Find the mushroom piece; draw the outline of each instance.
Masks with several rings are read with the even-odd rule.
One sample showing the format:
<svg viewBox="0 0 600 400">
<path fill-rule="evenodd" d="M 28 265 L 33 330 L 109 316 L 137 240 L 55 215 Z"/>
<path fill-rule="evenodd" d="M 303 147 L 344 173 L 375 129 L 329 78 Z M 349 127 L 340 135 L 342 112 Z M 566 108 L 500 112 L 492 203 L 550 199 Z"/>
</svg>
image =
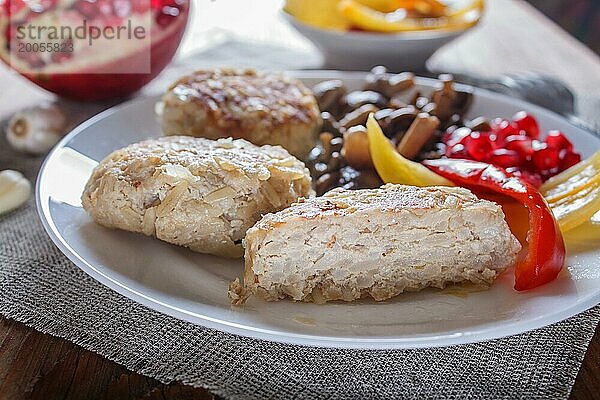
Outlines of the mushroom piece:
<svg viewBox="0 0 600 400">
<path fill-rule="evenodd" d="M 378 92 L 372 91 L 354 91 L 347 94 L 342 101 L 345 108 L 344 109 L 345 112 L 350 112 L 358 108 L 367 104 L 371 104 L 376 106 L 379 108 L 386 108 L 388 101 L 385 96 Z"/>
<path fill-rule="evenodd" d="M 411 88 L 415 86 L 415 74 L 408 72 L 405 72 L 393 75 L 388 78 L 388 85 L 386 88 L 384 93 L 389 97 L 392 97 Z"/>
<path fill-rule="evenodd" d="M 374 66 L 365 78 L 365 84 L 362 90 L 369 91 L 383 92 L 388 85 L 389 85 L 387 75 L 388 77 L 388 71 L 386 67 L 382 66 Z"/>
<path fill-rule="evenodd" d="M 415 82 L 415 75 L 409 72 L 405 72 L 397 74 L 390 75 L 385 67 L 378 66 L 372 69 L 365 79 L 365 86 L 362 88 L 366 91 L 373 91 L 381 93 L 385 96 L 390 98 L 397 94 L 406 90 L 414 86 Z"/>
<path fill-rule="evenodd" d="M 395 110 L 385 119 L 390 128 L 386 131 L 386 135 L 391 138 L 402 134 L 408 129 L 413 122 L 419 112 L 414 106 L 410 105 L 409 106 Z"/>
<path fill-rule="evenodd" d="M 400 142 L 397 147 L 398 152 L 403 156 L 409 159 L 413 159 L 419 152 L 425 144 L 434 134 L 440 123 L 438 118 L 425 113 L 419 113 Z"/>
<path fill-rule="evenodd" d="M 320 110 L 330 112 L 332 115 L 337 116 L 339 112 L 339 107 L 343 97 L 346 95 L 346 90 L 344 84 L 341 80 L 329 80 L 321 82 L 313 87 L 312 91 L 317 101 Z"/>
<path fill-rule="evenodd" d="M 441 83 L 441 87 L 434 91 L 431 96 L 431 101 L 437 105 L 434 114 L 436 116 L 441 120 L 445 120 L 452 115 L 454 108 L 454 104 L 458 95 L 454 88 L 454 77 L 450 74 L 441 74 L 438 78 Z"/>
<path fill-rule="evenodd" d="M 322 195 L 331 189 L 337 187 L 339 183 L 340 178 L 340 174 L 339 170 L 334 172 L 326 173 L 322 175 L 316 180 L 315 185 L 315 190 L 318 197 Z"/>
<path fill-rule="evenodd" d="M 364 104 L 364 105 L 348 113 L 341 119 L 339 123 L 343 128 L 347 129 L 353 126 L 358 125 L 365 124 L 370 113 L 374 113 L 380 110 L 379 108 L 372 104 Z"/>
<path fill-rule="evenodd" d="M 15 114 L 9 121 L 6 131 L 6 136 L 9 143 L 15 150 L 31 154 L 42 154 L 46 152 L 56 144 L 62 137 L 67 126 L 67 119 L 63 111 L 57 105 L 44 105 L 24 110 Z"/>
<path fill-rule="evenodd" d="M 330 113 L 325 111 L 321 113 L 321 117 L 322 121 L 321 131 L 326 131 L 332 133 L 336 137 L 342 136 L 341 127 L 339 123 Z"/>
<path fill-rule="evenodd" d="M 344 134 L 342 153 L 348 165 L 358 170 L 364 169 L 373 168 L 373 164 L 369 150 L 369 144 L 366 127 L 359 125 L 348 129 Z"/>
<path fill-rule="evenodd" d="M 346 166 L 340 170 L 340 175 L 339 184 L 346 189 L 364 189 L 368 188 L 370 189 L 380 187 L 383 183 L 375 170 L 373 169 L 356 170 L 350 166 Z"/>
<path fill-rule="evenodd" d="M 31 192 L 31 185 L 28 179 L 24 177 L 22 173 L 12 170 L 4 170 L 0 172 L 0 215 L 13 210 L 19 207 L 29 199 Z"/>
</svg>

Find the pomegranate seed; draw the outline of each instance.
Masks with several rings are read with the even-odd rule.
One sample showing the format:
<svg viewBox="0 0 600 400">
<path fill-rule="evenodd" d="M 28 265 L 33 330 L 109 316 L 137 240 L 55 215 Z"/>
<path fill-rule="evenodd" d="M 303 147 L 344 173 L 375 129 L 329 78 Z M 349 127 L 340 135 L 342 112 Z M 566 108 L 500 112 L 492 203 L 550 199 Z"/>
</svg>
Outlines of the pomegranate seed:
<svg viewBox="0 0 600 400">
<path fill-rule="evenodd" d="M 131 0 L 131 6 L 134 13 L 137 13 L 141 14 L 147 12 L 151 7 L 151 1 L 149 0 Z"/>
<path fill-rule="evenodd" d="M 164 27 L 168 26 L 171 23 L 179 16 L 179 9 L 174 7 L 167 6 L 163 6 L 160 11 L 156 18 L 156 21 L 159 26 Z"/>
<path fill-rule="evenodd" d="M 518 135 L 510 135 L 505 140 L 505 149 L 510 150 L 516 151 L 522 159 L 525 159 L 531 155 L 533 151 L 532 146 L 532 140 L 526 136 Z"/>
<path fill-rule="evenodd" d="M 496 149 L 502 148 L 504 144 L 503 140 L 498 137 L 496 133 L 492 133 L 486 132 L 487 133 L 482 133 L 488 137 L 493 148 Z"/>
<path fill-rule="evenodd" d="M 496 131 L 497 131 L 504 122 L 508 123 L 510 122 L 506 120 L 501 118 L 494 118 L 490 123 L 491 130 L 495 132 Z"/>
<path fill-rule="evenodd" d="M 96 6 L 99 14 L 103 16 L 112 16 L 113 14 L 113 4 L 111 0 L 96 0 Z"/>
<path fill-rule="evenodd" d="M 549 132 L 547 137 L 545 141 L 548 147 L 554 148 L 560 150 L 566 150 L 570 152 L 573 148 L 572 144 L 561 131 L 553 130 Z"/>
<path fill-rule="evenodd" d="M 62 63 L 71 59 L 72 55 L 72 53 L 62 53 L 58 52 L 56 53 L 52 53 L 51 58 L 52 62 L 58 64 Z"/>
<path fill-rule="evenodd" d="M 542 148 L 535 151 L 532 155 L 532 161 L 536 169 L 541 172 L 548 171 L 559 167 L 559 151 L 555 149 L 551 148 Z"/>
<path fill-rule="evenodd" d="M 131 15 L 132 11 L 132 1 L 130 0 L 113 0 L 113 7 L 114 13 L 117 17 L 121 18 L 125 18 Z"/>
<path fill-rule="evenodd" d="M 520 165 L 521 159 L 519 153 L 513 150 L 501 149 L 496 149 L 492 151 L 487 160 L 491 164 L 506 168 L 510 167 L 514 167 Z"/>
<path fill-rule="evenodd" d="M 520 178 L 522 180 L 531 184 L 537 188 L 544 182 L 540 174 L 537 173 L 518 169 L 519 168 L 509 168 L 506 170 L 513 175 Z"/>
<path fill-rule="evenodd" d="M 459 128 L 455 125 L 453 125 L 449 127 L 442 133 L 441 138 L 441 142 L 445 144 L 447 144 L 450 139 L 451 138 L 454 131 Z"/>
<path fill-rule="evenodd" d="M 468 157 L 467 153 L 463 144 L 456 144 L 452 146 L 448 146 L 446 149 L 446 153 L 445 153 L 447 157 L 457 159 L 467 159 Z"/>
<path fill-rule="evenodd" d="M 527 135 L 533 139 L 537 139 L 539 137 L 540 133 L 539 125 L 534 117 L 524 111 L 521 111 L 513 116 L 513 122 L 518 130 L 524 131 Z"/>
<path fill-rule="evenodd" d="M 41 0 L 36 2 L 32 2 L 28 5 L 31 10 L 35 13 L 41 13 L 49 10 L 53 8 L 54 8 L 58 1 L 59 0 Z"/>
<path fill-rule="evenodd" d="M 75 11 L 76 9 L 84 18 L 93 19 L 98 16 L 99 10 L 96 4 L 96 0 L 81 0 L 74 4 Z"/>
<path fill-rule="evenodd" d="M 493 129 L 499 143 L 504 143 L 507 137 L 513 135 L 518 135 L 519 131 L 515 125 L 510 122 L 505 120 L 501 120 L 498 124 L 494 124 Z"/>
<path fill-rule="evenodd" d="M 473 160 L 478 161 L 482 161 L 486 159 L 489 153 L 493 150 L 493 146 L 490 139 L 488 134 L 477 132 L 472 132 L 470 135 L 462 139 L 461 142 L 465 147 L 467 153 Z"/>
<path fill-rule="evenodd" d="M 19 53 L 19 58 L 20 58 L 29 64 L 30 68 L 35 69 L 39 69 L 43 68 L 46 64 L 38 53 L 32 52 L 27 52 L 23 53 Z"/>
<path fill-rule="evenodd" d="M 454 129 L 448 136 L 448 137 L 445 143 L 449 146 L 452 146 L 462 141 L 463 139 L 471 134 L 471 130 L 469 128 L 465 127 L 461 127 L 461 128 Z"/>
<path fill-rule="evenodd" d="M 0 9 L 8 15 L 14 15 L 19 13 L 22 9 L 26 7 L 26 3 L 22 0 L 4 0 L 3 2 L 0 0 Z M 0 13 L 1 16 L 4 13 Z"/>
<path fill-rule="evenodd" d="M 560 162 L 560 171 L 565 170 L 575 165 L 581 161 L 581 155 L 577 153 L 571 151 L 567 151 L 561 159 Z"/>
<path fill-rule="evenodd" d="M 535 187 L 538 188 L 541 186 L 544 180 L 543 180 L 541 175 L 537 173 L 533 173 L 526 171 L 522 171 L 521 176 L 522 179 L 531 184 Z"/>
<path fill-rule="evenodd" d="M 13 24 L 7 24 L 4 31 L 4 37 L 6 41 L 7 44 L 10 44 L 11 40 L 15 34 L 16 32 L 16 26 Z"/>
<path fill-rule="evenodd" d="M 185 2 L 187 0 L 164 0 L 162 3 L 163 7 L 164 6 L 174 7 L 180 10 L 184 8 Z"/>
</svg>

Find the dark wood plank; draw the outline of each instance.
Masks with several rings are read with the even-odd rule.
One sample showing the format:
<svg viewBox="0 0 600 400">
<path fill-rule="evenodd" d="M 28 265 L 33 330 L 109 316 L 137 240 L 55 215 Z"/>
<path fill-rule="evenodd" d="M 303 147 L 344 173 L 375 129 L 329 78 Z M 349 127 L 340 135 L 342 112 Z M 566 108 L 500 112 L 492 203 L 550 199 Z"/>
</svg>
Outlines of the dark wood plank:
<svg viewBox="0 0 600 400">
<path fill-rule="evenodd" d="M 600 399 L 600 324 L 596 329 L 595 335 L 590 343 L 589 347 L 578 375 L 570 396 L 570 400 L 589 400 Z"/>
<path fill-rule="evenodd" d="M 119 365 L 67 341 L 37 332 L 20 323 L 0 317 L 0 400 L 9 399 L 13 400 L 30 399 L 35 400 L 60 399 L 117 400 L 126 399 L 163 400 L 178 399 L 201 400 L 212 400 L 217 399 L 207 391 L 176 383 L 165 385 L 153 379 L 134 373 Z"/>
<path fill-rule="evenodd" d="M 64 399 L 115 400 L 128 399 L 161 400 L 179 399 L 200 400 L 219 400 L 206 390 L 195 388 L 178 383 L 165 385 L 153 379 L 134 373 L 119 365 L 67 341 L 37 332 L 20 323 L 0 317 L 0 400 L 9 399 L 19 400 L 24 399 Z M 600 388 L 600 327 L 598 327 L 585 358 L 570 396 L 570 400 L 591 400 L 599 398 Z"/>
</svg>

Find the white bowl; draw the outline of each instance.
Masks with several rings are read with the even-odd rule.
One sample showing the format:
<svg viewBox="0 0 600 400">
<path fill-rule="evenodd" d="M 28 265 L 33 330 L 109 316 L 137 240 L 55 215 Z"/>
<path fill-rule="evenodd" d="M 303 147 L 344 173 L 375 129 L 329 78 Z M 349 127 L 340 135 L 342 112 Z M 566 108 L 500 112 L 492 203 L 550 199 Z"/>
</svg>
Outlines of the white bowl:
<svg viewBox="0 0 600 400">
<path fill-rule="evenodd" d="M 342 32 L 317 28 L 304 24 L 288 13 L 284 11 L 282 13 L 288 22 L 301 34 L 313 43 L 324 56 L 326 67 L 345 70 L 367 70 L 377 65 L 383 65 L 393 71 L 414 70 L 423 70 L 426 60 L 438 49 L 472 28 L 460 30 L 444 30 L 409 32 L 394 34 L 359 32 Z"/>
</svg>

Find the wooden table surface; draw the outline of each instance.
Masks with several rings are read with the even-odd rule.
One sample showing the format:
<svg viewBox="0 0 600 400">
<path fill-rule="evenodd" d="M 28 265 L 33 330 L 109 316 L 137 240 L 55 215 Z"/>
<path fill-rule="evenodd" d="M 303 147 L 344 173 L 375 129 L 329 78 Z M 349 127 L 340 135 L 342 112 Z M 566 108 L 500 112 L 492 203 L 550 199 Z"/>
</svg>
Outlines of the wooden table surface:
<svg viewBox="0 0 600 400">
<path fill-rule="evenodd" d="M 577 95 L 588 100 L 579 104 L 582 116 L 590 115 L 600 108 L 600 58 L 528 5 L 516 0 L 488 0 L 488 11 L 482 23 L 474 30 L 441 50 L 431 58 L 428 67 L 436 71 L 457 72 L 482 76 L 494 76 L 502 73 L 531 70 L 554 75 L 568 84 Z M 69 342 L 40 333 L 22 324 L 0 317 L 0 399 L 55 399 L 212 399 L 213 395 L 202 389 L 196 389 L 177 383 L 167 385 L 132 372 L 119 365 Z M 197 14 L 182 48 L 183 54 L 193 51 L 202 41 L 203 33 L 212 29 L 234 30 L 237 35 L 299 48 L 310 48 L 304 40 L 290 30 L 277 16 L 277 0 L 262 0 L 254 15 L 264 20 L 243 24 L 229 18 L 225 24 L 219 15 L 231 15 L 232 0 L 197 0 L 196 5 Z M 0 121 L 22 107 L 34 104 L 50 96 L 12 74 L 5 67 L 0 67 Z M 597 328 L 571 394 L 572 399 L 597 399 L 600 392 L 600 329 Z"/>
</svg>

